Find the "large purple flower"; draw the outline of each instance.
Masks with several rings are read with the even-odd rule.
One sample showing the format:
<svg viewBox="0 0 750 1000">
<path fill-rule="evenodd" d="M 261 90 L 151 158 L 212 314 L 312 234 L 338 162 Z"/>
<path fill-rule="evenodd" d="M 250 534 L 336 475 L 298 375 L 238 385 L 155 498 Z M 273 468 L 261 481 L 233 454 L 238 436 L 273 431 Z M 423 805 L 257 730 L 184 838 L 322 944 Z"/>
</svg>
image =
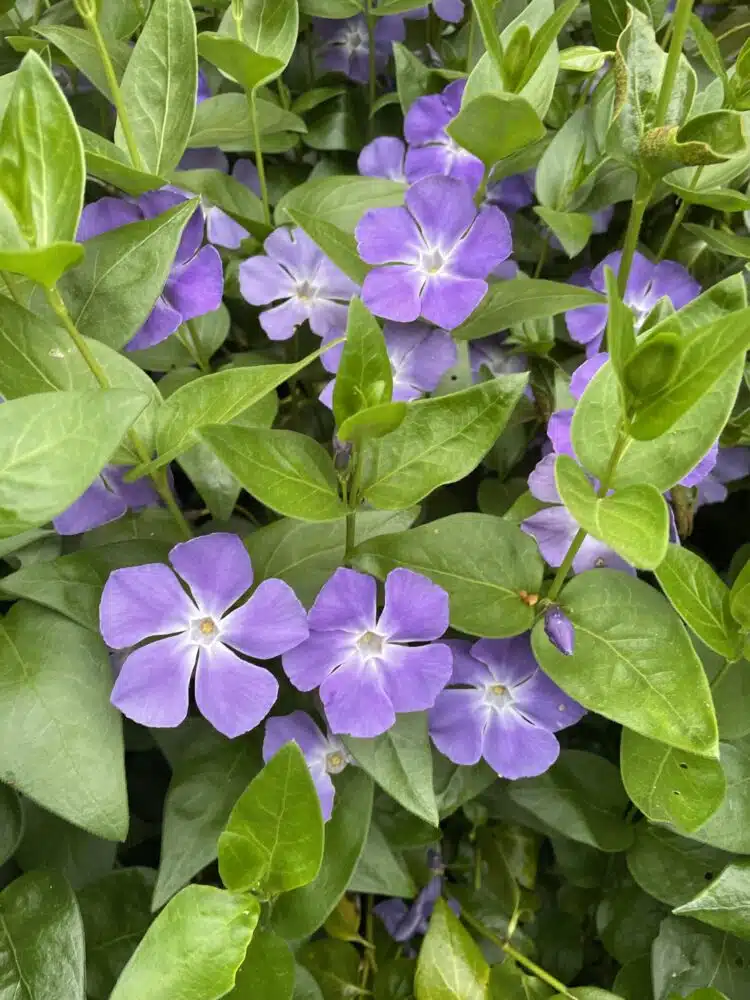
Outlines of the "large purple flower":
<svg viewBox="0 0 750 1000">
<path fill-rule="evenodd" d="M 486 277 L 498 265 L 509 257 L 512 249 L 510 228 L 504 213 L 492 206 L 486 206 L 477 212 L 470 189 L 461 181 L 446 177 L 432 176 L 418 182 L 406 192 L 405 207 L 388 207 L 369 210 L 358 223 L 356 234 L 360 256 L 374 268 L 366 276 L 362 290 L 363 300 L 372 313 L 397 322 L 408 323 L 422 317 L 449 332 L 463 322 L 482 300 L 488 289 Z"/>
<path fill-rule="evenodd" d="M 105 642 L 113 649 L 136 647 L 125 660 L 112 692 L 112 703 L 129 718 L 151 727 L 176 727 L 187 715 L 190 681 L 197 662 L 194 697 L 201 712 L 215 728 L 231 739 L 256 727 L 269 712 L 276 699 L 279 686 L 273 674 L 236 654 L 267 660 L 280 655 L 302 642 L 309 634 L 304 609 L 287 583 L 272 578 L 261 583 L 248 601 L 237 605 L 253 583 L 252 564 L 243 543 L 235 534 L 215 533 L 175 545 L 168 555 L 172 568 L 158 562 L 113 571 L 104 588 L 100 609 L 100 629 Z"/>
<path fill-rule="evenodd" d="M 369 41 L 366 17 L 360 14 L 348 19 L 314 18 L 315 31 L 321 43 L 317 53 L 323 70 L 343 73 L 355 82 L 367 83 L 369 75 Z M 383 72 L 391 55 L 393 43 L 404 41 L 405 29 L 402 17 L 393 15 L 377 18 L 374 30 L 375 52 L 375 63 L 378 74 Z"/>
<path fill-rule="evenodd" d="M 336 792 L 330 775 L 339 773 L 353 760 L 339 738 L 324 735 L 309 715 L 302 711 L 296 711 L 288 715 L 269 718 L 266 723 L 263 747 L 263 759 L 267 762 L 286 743 L 295 742 L 303 754 L 319 796 L 324 820 L 330 819 Z"/>
<path fill-rule="evenodd" d="M 454 659 L 451 684 L 438 698 L 430 714 L 430 734 L 437 748 L 453 762 L 463 765 L 476 764 L 482 757 L 502 777 L 513 779 L 536 776 L 546 771 L 557 759 L 560 748 L 554 733 L 579 721 L 586 711 L 571 699 L 540 670 L 532 654 L 528 634 L 509 639 L 495 640 L 482 639 L 473 644 L 464 640 L 451 640 Z"/>
<path fill-rule="evenodd" d="M 393 570 L 386 579 L 384 609 L 377 618 L 377 587 L 374 578 L 347 568 L 338 568 L 319 593 L 307 618 L 311 634 L 305 642 L 284 655 L 282 662 L 289 679 L 299 690 L 308 691 L 318 687 L 331 732 L 371 738 L 388 730 L 395 722 L 396 713 L 422 711 L 432 706 L 451 675 L 451 649 L 444 643 L 431 642 L 443 635 L 449 623 L 447 592 L 421 575 L 402 568 Z M 429 643 L 421 646 L 406 645 L 416 642 Z"/>
<path fill-rule="evenodd" d="M 266 305 L 279 300 L 285 301 L 260 313 L 260 324 L 271 340 L 286 340 L 291 338 L 298 327 L 307 320 L 313 333 L 323 337 L 344 332 L 346 326 L 349 300 L 358 290 L 354 282 L 332 263 L 302 229 L 280 228 L 269 235 L 264 244 L 266 254 L 251 257 L 239 266 L 240 293 L 252 305 Z"/>
<path fill-rule="evenodd" d="M 358 167 L 359 173 L 365 176 L 377 177 L 397 181 L 406 181 L 404 162 L 406 151 L 405 143 L 400 139 L 390 136 L 383 136 L 375 139 L 362 148 L 358 158 Z"/>
<path fill-rule="evenodd" d="M 125 481 L 124 477 L 131 467 L 110 465 L 105 467 L 92 484 L 73 504 L 53 520 L 53 526 L 60 535 L 76 535 L 121 518 L 129 510 L 137 511 L 150 506 L 158 506 L 161 500 L 148 478 L 142 478 L 131 483 Z"/>
<path fill-rule="evenodd" d="M 165 286 L 146 322 L 126 346 L 127 350 L 143 349 L 162 342 L 184 322 L 218 309 L 223 296 L 223 272 L 221 258 L 213 246 L 202 246 L 204 234 L 204 218 L 201 209 L 197 208 L 186 225 Z M 168 187 L 147 193 L 134 200 L 105 197 L 84 207 L 79 225 L 77 240 L 84 242 L 98 235 L 130 223 L 154 218 L 187 199 L 184 192 Z"/>
<path fill-rule="evenodd" d="M 408 145 L 405 166 L 407 180 L 412 183 L 433 175 L 443 175 L 464 181 L 474 194 L 484 178 L 484 166 L 482 161 L 457 144 L 446 132 L 446 126 L 457 116 L 466 84 L 466 80 L 456 80 L 448 85 L 441 94 L 429 95 L 417 99 L 408 110 L 404 122 L 404 135 Z"/>
<path fill-rule="evenodd" d="M 673 261 L 664 261 L 654 264 L 641 254 L 636 252 L 623 299 L 634 313 L 635 327 L 639 330 L 647 316 L 662 298 L 667 297 L 677 311 L 700 294 L 701 287 L 683 266 Z M 603 304 L 582 307 L 566 312 L 566 322 L 570 336 L 576 341 L 585 345 L 589 355 L 599 351 L 607 324 L 608 307 Z M 622 257 L 621 250 L 608 255 L 589 275 L 579 275 L 579 282 L 602 294 L 606 294 L 605 267 L 610 267 L 614 273 L 618 273 Z"/>
</svg>

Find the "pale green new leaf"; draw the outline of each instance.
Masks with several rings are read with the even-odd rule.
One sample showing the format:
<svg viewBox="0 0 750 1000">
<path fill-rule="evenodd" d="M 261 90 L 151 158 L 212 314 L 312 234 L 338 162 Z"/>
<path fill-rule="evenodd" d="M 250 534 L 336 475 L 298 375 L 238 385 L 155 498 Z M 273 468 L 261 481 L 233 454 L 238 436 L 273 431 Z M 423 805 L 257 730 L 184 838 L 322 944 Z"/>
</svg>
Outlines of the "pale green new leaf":
<svg viewBox="0 0 750 1000">
<path fill-rule="evenodd" d="M 415 984 L 416 1000 L 486 1000 L 490 969 L 477 944 L 444 900 L 440 899 L 436 903 L 427 933 L 419 953 Z"/>
</svg>

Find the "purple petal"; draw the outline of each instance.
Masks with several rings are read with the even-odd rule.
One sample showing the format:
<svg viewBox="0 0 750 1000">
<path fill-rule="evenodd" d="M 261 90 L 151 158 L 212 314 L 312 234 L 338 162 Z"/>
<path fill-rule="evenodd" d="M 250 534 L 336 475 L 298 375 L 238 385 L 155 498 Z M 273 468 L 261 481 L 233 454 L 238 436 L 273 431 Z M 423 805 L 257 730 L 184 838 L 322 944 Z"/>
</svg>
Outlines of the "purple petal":
<svg viewBox="0 0 750 1000">
<path fill-rule="evenodd" d="M 356 648 L 357 637 L 349 631 L 311 632 L 308 638 L 299 645 L 282 655 L 282 666 L 291 683 L 300 691 L 309 691 L 320 686 L 333 670 L 345 661 Z"/>
<path fill-rule="evenodd" d="M 591 305 L 570 310 L 565 313 L 565 319 L 568 331 L 572 339 L 578 343 L 586 345 L 596 344 L 597 349 L 606 328 L 609 308 L 605 305 Z"/>
<path fill-rule="evenodd" d="M 120 496 L 131 510 L 137 510 L 147 507 L 160 505 L 161 501 L 159 496 L 151 481 L 147 477 L 143 477 L 133 482 L 126 482 L 124 476 L 132 470 L 132 467 L 111 465 L 106 467 L 101 474 L 105 481 L 109 485 L 111 490 Z"/>
<path fill-rule="evenodd" d="M 410 146 L 423 144 L 445 137 L 444 127 L 451 121 L 455 114 L 448 106 L 442 95 L 428 95 L 419 98 L 412 103 L 404 119 L 404 137 Z"/>
<path fill-rule="evenodd" d="M 371 661 L 362 659 L 355 651 L 346 661 L 324 680 L 320 688 L 320 695 L 331 731 L 363 738 L 371 738 L 379 735 L 391 728 L 395 722 L 395 713 L 384 687 L 380 672 L 373 669 Z"/>
<path fill-rule="evenodd" d="M 332 815 L 335 797 L 335 788 L 331 778 L 323 766 L 310 767 L 311 774 L 320 802 L 322 815 L 324 822 L 328 822 Z"/>
<path fill-rule="evenodd" d="M 381 661 L 382 683 L 395 712 L 413 712 L 426 710 L 433 706 L 437 697 L 449 682 L 452 670 L 452 652 L 446 644 L 430 643 L 426 645 L 416 647 L 388 644 L 385 648 Z"/>
<path fill-rule="evenodd" d="M 512 688 L 531 677 L 538 668 L 535 657 L 532 652 L 528 633 L 508 639 L 481 639 L 472 646 L 470 655 L 486 664 L 492 676 L 494 683 L 502 685 L 507 688 Z"/>
<path fill-rule="evenodd" d="M 321 392 L 319 394 L 318 398 L 321 403 L 326 406 L 329 410 L 333 410 L 333 395 L 335 388 L 335 378 L 328 382 Z"/>
<path fill-rule="evenodd" d="M 336 299 L 348 302 L 354 294 L 358 294 L 359 286 L 346 275 L 328 258 L 324 256 L 320 260 L 314 275 L 314 283 L 317 289 L 318 295 L 325 299 Z"/>
<path fill-rule="evenodd" d="M 177 205 L 181 204 L 193 196 L 173 187 L 166 187 L 156 191 L 149 192 L 138 199 L 138 203 L 146 218 L 155 218 Z M 199 206 L 192 214 L 183 231 L 175 259 L 177 263 L 185 263 L 197 253 L 203 241 L 204 231 L 204 219 L 202 210 Z"/>
<path fill-rule="evenodd" d="M 345 333 L 348 315 L 348 308 L 344 304 L 315 297 L 311 302 L 309 308 L 309 322 L 311 331 L 321 337 L 329 340 L 338 338 Z"/>
<path fill-rule="evenodd" d="M 198 613 L 196 607 L 182 588 L 175 573 L 165 564 L 153 563 L 115 570 L 111 573 L 103 590 L 100 607 L 100 630 L 106 644 L 115 650 L 132 646 L 151 636 L 167 635 L 185 630 Z"/>
<path fill-rule="evenodd" d="M 221 629 L 222 641 L 250 657 L 261 659 L 269 659 L 286 652 L 303 642 L 310 635 L 305 610 L 289 585 L 278 579 L 268 579 L 260 584 L 249 600 L 227 616 L 222 622 Z"/>
<path fill-rule="evenodd" d="M 213 207 L 207 212 L 207 237 L 210 243 L 230 249 L 238 249 L 243 241 L 250 235 L 247 230 L 219 208 Z"/>
<path fill-rule="evenodd" d="M 423 284 L 423 276 L 417 269 L 409 265 L 394 265 L 374 269 L 366 275 L 362 288 L 362 299 L 367 308 L 376 315 L 398 322 L 408 323 L 417 319 L 421 311 L 420 295 Z"/>
<path fill-rule="evenodd" d="M 240 158 L 235 162 L 232 172 L 232 177 L 259 197 L 261 197 L 261 193 L 259 176 L 257 168 L 254 162 L 246 158 Z"/>
<path fill-rule="evenodd" d="M 251 587 L 253 580 L 252 566 L 247 550 L 238 536 L 230 533 L 217 532 L 192 539 L 174 546 L 168 556 L 174 569 L 190 588 L 195 601 L 202 614 L 219 618 Z"/>
<path fill-rule="evenodd" d="M 112 691 L 111 700 L 113 705 L 129 718 L 141 725 L 158 728 L 170 728 L 178 726 L 187 716 L 189 684 L 196 658 L 196 647 L 183 636 L 172 636 L 145 645 L 134 651 L 125 659 Z"/>
<path fill-rule="evenodd" d="M 527 173 L 522 173 L 507 177 L 498 182 L 489 185 L 487 195 L 488 203 L 497 205 L 501 209 L 507 212 L 516 212 L 534 203 L 534 186 Z"/>
<path fill-rule="evenodd" d="M 419 181 L 407 190 L 405 197 L 406 206 L 418 224 L 427 244 L 446 253 L 450 252 L 475 219 L 477 214 L 470 188 L 464 183 L 449 177 L 431 176 Z"/>
<path fill-rule="evenodd" d="M 309 318 L 309 306 L 295 296 L 274 308 L 263 311 L 259 317 L 260 325 L 270 340 L 275 341 L 287 340 L 293 337 L 298 327 Z"/>
<path fill-rule="evenodd" d="M 423 241 L 414 219 L 404 207 L 386 207 L 367 210 L 357 225 L 355 232 L 359 254 L 365 262 L 374 265 L 403 262 L 408 263 L 417 263 L 424 246 Z"/>
<path fill-rule="evenodd" d="M 126 346 L 127 351 L 141 350 L 155 345 L 162 342 L 178 329 L 182 321 L 182 315 L 176 310 L 161 296 L 157 301 L 151 313 L 143 325 Z"/>
<path fill-rule="evenodd" d="M 212 645 L 201 647 L 195 681 L 195 697 L 199 710 L 215 729 L 231 739 L 255 728 L 268 714 L 276 700 L 278 693 L 278 682 L 268 670 L 241 659 L 220 641 L 215 641 Z"/>
<path fill-rule="evenodd" d="M 556 457 L 552 452 L 539 461 L 528 478 L 529 490 L 536 499 L 545 503 L 561 503 L 555 479 L 554 472 Z"/>
<path fill-rule="evenodd" d="M 276 230 L 268 236 L 264 243 L 264 248 L 268 256 L 283 266 L 291 275 L 295 281 L 308 281 L 313 279 L 319 265 L 324 256 L 320 249 L 301 228 L 297 228 L 293 230 L 283 227 Z"/>
<path fill-rule="evenodd" d="M 487 723 L 490 710 L 486 704 L 482 693 L 475 690 L 451 689 L 441 692 L 429 714 L 429 729 L 432 740 L 439 751 L 456 764 L 471 765 L 477 763 L 482 755 L 484 729 Z"/>
<path fill-rule="evenodd" d="M 387 322 L 383 332 L 393 373 L 394 386 L 393 397 L 394 401 L 416 398 L 421 393 L 434 391 L 443 376 L 457 362 L 457 347 L 451 336 L 444 331 L 431 329 L 427 324 L 417 323 L 401 325 Z"/>
<path fill-rule="evenodd" d="M 401 899 L 395 898 L 391 898 L 382 901 L 373 907 L 373 911 L 380 919 L 383 923 L 389 935 L 395 940 L 404 919 L 407 915 L 409 911 L 409 906 Z"/>
<path fill-rule="evenodd" d="M 377 624 L 377 632 L 392 642 L 426 641 L 436 639 L 443 635 L 449 624 L 449 598 L 445 590 L 424 576 L 404 568 L 398 568 L 391 571 L 386 578 L 384 607 Z"/>
<path fill-rule="evenodd" d="M 283 746 L 289 742 L 296 742 L 306 759 L 317 759 L 325 756 L 328 745 L 328 740 L 308 714 L 302 711 L 296 711 L 288 715 L 269 718 L 266 723 L 263 747 L 263 758 L 266 762 Z"/>
<path fill-rule="evenodd" d="M 563 610 L 557 606 L 551 605 L 545 613 L 544 622 L 544 630 L 547 637 L 557 650 L 568 657 L 573 654 L 575 643 L 575 630 L 573 624 Z"/>
<path fill-rule="evenodd" d="M 573 561 L 573 572 L 577 574 L 591 569 L 606 568 L 615 569 L 635 575 L 636 570 L 603 542 L 587 534 Z"/>
<path fill-rule="evenodd" d="M 451 684 L 456 685 L 464 685 L 482 688 L 494 683 L 494 678 L 487 665 L 471 655 L 472 642 L 468 640 L 459 640 L 453 639 L 444 641 L 451 649 L 453 657 Z"/>
<path fill-rule="evenodd" d="M 450 268 L 454 274 L 468 278 L 484 278 L 497 266 L 509 257 L 512 250 L 512 240 L 510 228 L 507 218 L 497 207 L 487 206 L 482 209 L 466 235 L 459 242 L 450 259 Z"/>
<path fill-rule="evenodd" d="M 481 280 L 458 277 L 442 272 L 428 276 L 422 295 L 421 313 L 424 317 L 447 331 L 453 330 L 466 320 L 483 299 L 488 289 L 487 283 Z"/>
<path fill-rule="evenodd" d="M 546 509 L 538 512 L 525 520 L 521 525 L 523 531 L 535 538 L 542 556 L 551 567 L 559 567 L 563 561 L 572 542 L 578 531 L 578 524 L 563 506 Z"/>
<path fill-rule="evenodd" d="M 744 447 L 734 447 L 730 448 L 720 448 L 713 473 L 720 483 L 729 483 L 744 478 L 750 474 L 750 448 Z"/>
<path fill-rule="evenodd" d="M 107 487 L 101 476 L 97 476 L 96 480 L 75 502 L 51 522 L 59 535 L 76 535 L 113 521 L 124 515 L 127 509 L 126 501 Z"/>
<path fill-rule="evenodd" d="M 657 264 L 654 269 L 648 304 L 652 309 L 662 297 L 668 297 L 677 311 L 696 298 L 701 292 L 701 286 L 683 266 L 673 261 L 666 260 Z"/>
<path fill-rule="evenodd" d="M 403 42 L 405 38 L 405 28 L 402 17 L 397 15 L 390 15 L 377 18 L 374 33 L 376 48 L 384 48 L 390 55 L 391 44 L 394 42 Z"/>
<path fill-rule="evenodd" d="M 718 442 L 715 442 L 706 454 L 695 467 L 679 484 L 686 487 L 693 487 L 698 485 L 705 477 L 709 475 L 716 463 L 718 456 Z"/>
<path fill-rule="evenodd" d="M 327 372 L 335 374 L 338 370 L 343 352 L 344 344 L 342 343 L 325 351 L 321 358 L 322 365 Z M 323 336 L 322 346 L 324 347 L 333 340 L 339 338 L 339 333 L 334 330 L 329 330 L 328 334 Z"/>
<path fill-rule="evenodd" d="M 463 0 L 433 0 L 433 8 L 438 17 L 442 20 L 451 23 L 457 23 L 462 20 L 464 13 L 464 7 Z"/>
<path fill-rule="evenodd" d="M 206 245 L 193 258 L 184 264 L 175 266 L 172 270 L 163 293 L 165 298 L 180 312 L 183 322 L 216 310 L 221 306 L 224 285 L 222 260 L 215 247 Z"/>
<path fill-rule="evenodd" d="M 178 167 L 178 171 L 184 171 L 200 169 L 214 169 L 225 174 L 229 172 L 229 164 L 226 156 L 221 149 L 214 147 L 187 149 L 183 154 Z M 179 177 L 174 178 L 179 186 Z"/>
<path fill-rule="evenodd" d="M 576 400 L 580 399 L 588 385 L 597 373 L 609 359 L 609 354 L 605 352 L 595 354 L 590 357 L 573 372 L 569 386 L 571 394 Z"/>
<path fill-rule="evenodd" d="M 538 669 L 529 679 L 513 689 L 513 705 L 529 721 L 550 731 L 555 732 L 577 723 L 587 713 L 583 707 L 564 693 L 542 670 Z"/>
<path fill-rule="evenodd" d="M 400 181 L 405 180 L 404 169 L 405 146 L 402 140 L 396 137 L 385 136 L 374 139 L 362 149 L 358 159 L 358 169 L 360 174 L 373 177 L 378 177 Z"/>
<path fill-rule="evenodd" d="M 135 203 L 118 198 L 110 197 L 105 197 L 84 207 L 79 222 L 76 238 L 78 242 L 84 242 L 104 233 L 130 223 L 141 221 L 143 217 L 141 212 Z"/>
<path fill-rule="evenodd" d="M 556 760 L 560 751 L 559 743 L 553 734 L 527 721 L 509 706 L 500 712 L 492 712 L 484 736 L 483 756 L 489 765 L 501 776 L 512 780 L 539 775 L 548 770 Z"/>
<path fill-rule="evenodd" d="M 565 454 L 575 459 L 571 433 L 574 409 L 567 409 L 554 412 L 549 418 L 547 432 L 556 454 Z"/>
<path fill-rule="evenodd" d="M 240 291 L 243 298 L 252 305 L 265 305 L 279 299 L 286 299 L 294 295 L 296 287 L 288 272 L 276 261 L 264 255 L 258 255 L 241 262 L 239 269 L 239 277 Z"/>
<path fill-rule="evenodd" d="M 337 631 L 342 630 L 359 634 L 375 629 L 375 621 L 377 592 L 375 579 L 371 576 L 346 568 L 338 568 L 320 591 L 309 613 L 308 619 L 310 628 L 316 631 Z"/>
</svg>

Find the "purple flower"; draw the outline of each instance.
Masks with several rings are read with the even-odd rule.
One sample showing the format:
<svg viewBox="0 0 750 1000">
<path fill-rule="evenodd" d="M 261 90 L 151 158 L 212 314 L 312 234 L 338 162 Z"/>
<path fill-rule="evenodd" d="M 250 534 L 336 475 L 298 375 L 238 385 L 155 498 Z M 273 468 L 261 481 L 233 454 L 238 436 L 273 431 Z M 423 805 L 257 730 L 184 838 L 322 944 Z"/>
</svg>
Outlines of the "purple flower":
<svg viewBox="0 0 750 1000">
<path fill-rule="evenodd" d="M 417 99 L 408 110 L 404 122 L 404 135 L 408 145 L 405 163 L 406 176 L 410 184 L 434 175 L 442 175 L 464 181 L 474 195 L 484 178 L 484 166 L 482 161 L 457 144 L 446 132 L 446 127 L 459 113 L 466 80 L 456 80 L 448 85 L 441 94 L 429 95 Z"/>
<path fill-rule="evenodd" d="M 406 207 L 387 207 L 368 210 L 357 225 L 356 234 L 360 256 L 374 268 L 366 276 L 362 291 L 363 302 L 375 315 L 407 324 L 421 317 L 450 332 L 473 312 L 488 290 L 486 277 L 494 268 L 509 257 L 512 249 L 511 233 L 506 217 L 495 207 L 485 206 L 477 213 L 470 190 L 463 182 L 452 178 L 433 176 L 420 181 L 406 191 Z"/>
<path fill-rule="evenodd" d="M 433 0 L 432 5 L 434 11 L 437 17 L 442 20 L 449 23 L 458 23 L 462 20 L 464 13 L 464 4 L 463 0 Z M 421 20 L 426 19 L 429 15 L 429 9 L 427 5 L 404 13 L 404 18 L 408 20 Z"/>
<path fill-rule="evenodd" d="M 230 217 L 227 213 L 215 206 L 210 206 L 207 211 L 206 218 L 207 237 L 212 244 L 231 249 L 238 249 L 243 241 L 250 235 L 246 229 Z M 257 168 L 253 162 L 247 159 L 240 158 L 235 163 L 231 173 L 231 177 L 256 194 L 260 197 L 260 186 Z"/>
<path fill-rule="evenodd" d="M 432 706 L 451 675 L 451 649 L 444 643 L 431 642 L 444 634 L 449 622 L 447 592 L 421 575 L 400 567 L 388 574 L 385 585 L 385 604 L 380 616 L 376 616 L 377 590 L 374 578 L 347 568 L 338 568 L 319 593 L 308 616 L 310 638 L 283 656 L 283 667 L 293 685 L 304 692 L 318 687 L 331 732 L 371 738 L 385 732 L 394 724 L 396 712 L 419 712 Z M 429 643 L 421 646 L 405 645 L 414 642 Z"/>
<path fill-rule="evenodd" d="M 575 638 L 575 631 L 572 622 L 561 608 L 556 605 L 552 605 L 545 611 L 544 624 L 544 631 L 550 641 L 563 655 L 570 656 L 574 652 Z"/>
<path fill-rule="evenodd" d="M 202 246 L 204 233 L 204 219 L 201 209 L 197 208 L 186 225 L 170 272 L 163 290 L 146 322 L 126 346 L 127 350 L 143 349 L 160 343 L 177 330 L 183 322 L 216 310 L 221 304 L 223 292 L 223 274 L 221 258 L 213 246 Z M 165 187 L 157 191 L 151 191 L 134 200 L 105 197 L 84 207 L 79 225 L 77 240 L 84 242 L 98 235 L 130 223 L 154 218 L 187 199 L 183 193 L 174 188 Z"/>
<path fill-rule="evenodd" d="M 433 874 L 427 885 L 421 889 L 411 905 L 407 904 L 403 899 L 393 898 L 385 900 L 375 906 L 374 911 L 382 921 L 388 933 L 394 941 L 407 945 L 414 937 L 426 934 L 435 904 L 442 894 L 444 881 L 444 869 L 441 855 L 437 851 L 430 849 L 427 853 L 428 868 Z M 456 916 L 460 916 L 460 905 L 451 898 L 447 904 Z"/>
<path fill-rule="evenodd" d="M 318 53 L 323 70 L 343 73 L 355 82 L 367 83 L 369 75 L 369 43 L 366 18 L 362 14 L 346 19 L 313 18 L 316 33 L 321 42 Z M 379 74 L 385 69 L 391 55 L 393 42 L 403 42 L 405 35 L 403 17 L 392 15 L 377 18 L 374 30 L 376 68 Z"/>
<path fill-rule="evenodd" d="M 238 536 L 217 532 L 175 545 L 168 555 L 172 568 L 158 562 L 113 571 L 104 588 L 100 609 L 100 630 L 105 641 L 113 650 L 137 646 L 126 659 L 112 691 L 112 703 L 125 715 L 144 726 L 175 727 L 187 716 L 190 680 L 197 663 L 194 697 L 201 712 L 215 728 L 231 739 L 256 727 L 268 713 L 276 700 L 279 686 L 273 674 L 236 654 L 267 660 L 290 650 L 309 636 L 304 609 L 287 583 L 272 578 L 261 583 L 250 598 L 231 611 L 253 584 L 252 565 L 247 551 Z M 160 637 L 141 646 L 145 639 Z"/>
<path fill-rule="evenodd" d="M 389 136 L 383 136 L 373 140 L 362 149 L 358 159 L 358 170 L 361 175 L 388 179 L 396 181 L 406 181 L 404 163 L 407 148 L 401 139 Z"/>
<path fill-rule="evenodd" d="M 264 244 L 266 254 L 251 257 L 239 266 L 240 293 L 252 305 L 266 305 L 279 300 L 284 300 L 281 304 L 260 313 L 260 324 L 270 339 L 275 341 L 291 339 L 298 326 L 307 320 L 313 332 L 322 338 L 345 331 L 348 310 L 346 304 L 357 291 L 355 283 L 333 264 L 302 229 L 279 228 L 269 235 Z"/>
<path fill-rule="evenodd" d="M 202 69 L 199 69 L 197 86 L 196 103 L 199 104 L 212 96 L 212 92 L 206 75 Z"/>
<path fill-rule="evenodd" d="M 110 465 L 105 467 L 92 484 L 78 499 L 52 522 L 59 535 L 76 535 L 121 518 L 129 510 L 137 511 L 150 506 L 158 506 L 161 500 L 148 478 L 142 478 L 132 483 L 126 482 L 124 477 L 131 467 Z"/>
<path fill-rule="evenodd" d="M 623 301 L 631 308 L 634 315 L 636 330 L 640 329 L 645 319 L 661 298 L 667 297 L 677 311 L 699 295 L 702 288 L 682 265 L 672 261 L 665 261 L 655 264 L 649 261 L 641 253 L 635 253 Z M 568 330 L 572 339 L 586 346 L 587 353 L 593 354 L 599 351 L 607 324 L 608 307 L 604 304 L 580 307 L 565 313 Z M 604 295 L 606 291 L 604 269 L 609 266 L 617 275 L 623 253 L 617 251 L 607 256 L 588 276 L 580 275 L 578 282 Z"/>
<path fill-rule="evenodd" d="M 516 353 L 506 344 L 507 336 L 505 332 L 469 341 L 469 362 L 475 383 L 484 380 L 483 369 L 487 369 L 493 377 L 506 374 L 523 372 L 527 371 L 527 360 L 525 355 Z"/>
<path fill-rule="evenodd" d="M 198 148 L 188 149 L 183 153 L 178 167 L 178 171 L 183 171 L 203 169 L 213 169 L 223 173 L 229 173 L 229 160 L 222 150 L 217 147 L 200 147 Z M 179 181 L 179 174 L 175 180 Z"/>
<path fill-rule="evenodd" d="M 295 742 L 299 747 L 306 761 L 319 796 L 324 820 L 330 819 L 336 792 L 330 775 L 340 773 L 352 760 L 342 742 L 334 736 L 325 736 L 308 714 L 302 711 L 296 711 L 288 715 L 269 718 L 266 723 L 263 747 L 263 758 L 267 763 L 285 743 Z"/>
<path fill-rule="evenodd" d="M 535 183 L 536 169 L 510 176 L 489 184 L 487 189 L 486 198 L 487 203 L 494 205 L 508 213 L 513 213 L 533 204 L 535 200 Z"/>
<path fill-rule="evenodd" d="M 536 776 L 546 771 L 557 759 L 560 748 L 554 733 L 579 721 L 586 711 L 562 691 L 540 670 L 532 654 L 529 638 L 526 634 L 509 639 L 469 641 L 455 639 L 450 642 L 454 658 L 451 685 L 438 698 L 430 714 L 430 734 L 438 750 L 455 763 L 463 765 L 476 764 L 482 757 L 502 777 L 513 779 Z"/>
<path fill-rule="evenodd" d="M 703 505 L 723 502 L 728 495 L 727 484 L 746 477 L 750 474 L 750 449 L 746 447 L 733 447 L 731 448 L 719 448 L 713 467 L 698 484 L 698 496 L 696 504 L 696 508 Z"/>
</svg>

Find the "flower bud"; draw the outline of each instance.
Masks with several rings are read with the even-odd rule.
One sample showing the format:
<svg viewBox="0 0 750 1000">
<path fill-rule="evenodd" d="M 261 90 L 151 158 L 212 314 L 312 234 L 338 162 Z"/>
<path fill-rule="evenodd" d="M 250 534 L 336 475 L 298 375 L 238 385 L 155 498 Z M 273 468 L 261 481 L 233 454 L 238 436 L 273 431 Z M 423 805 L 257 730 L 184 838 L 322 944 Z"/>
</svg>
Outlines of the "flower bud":
<svg viewBox="0 0 750 1000">
<path fill-rule="evenodd" d="M 559 606 L 552 604 L 545 613 L 544 630 L 549 640 L 563 655 L 570 656 L 574 652 L 575 636 L 574 626 L 572 622 Z"/>
</svg>

